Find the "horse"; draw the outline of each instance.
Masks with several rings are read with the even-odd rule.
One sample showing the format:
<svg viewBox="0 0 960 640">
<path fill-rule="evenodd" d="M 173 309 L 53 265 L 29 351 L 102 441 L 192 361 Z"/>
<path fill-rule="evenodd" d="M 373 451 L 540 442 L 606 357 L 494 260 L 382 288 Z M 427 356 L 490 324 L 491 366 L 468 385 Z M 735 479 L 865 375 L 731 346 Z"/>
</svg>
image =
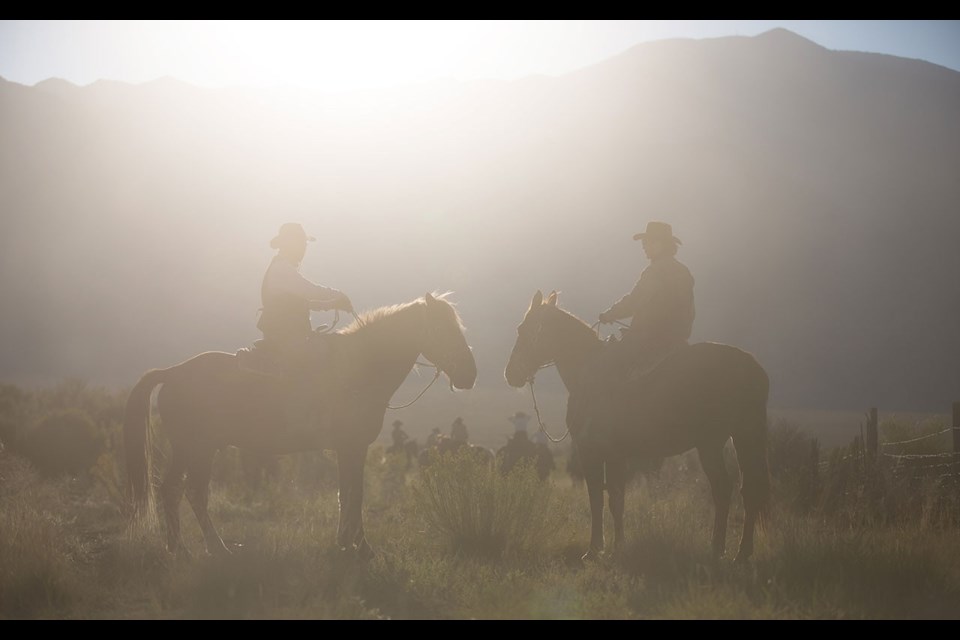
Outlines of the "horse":
<svg viewBox="0 0 960 640">
<path fill-rule="evenodd" d="M 420 450 L 417 459 L 421 468 L 429 466 L 435 458 L 458 451 L 462 448 L 466 448 L 471 458 L 478 464 L 493 467 L 495 463 L 495 453 L 488 448 L 440 434 L 433 446 L 426 446 Z"/>
<path fill-rule="evenodd" d="M 504 475 L 508 474 L 519 464 L 525 461 L 530 461 L 535 466 L 538 477 L 542 481 L 546 480 L 550 473 L 555 467 L 553 456 L 549 449 L 544 446 L 538 445 L 524 435 L 516 434 L 509 440 L 507 444 L 498 449 L 496 453 L 499 469 Z"/>
<path fill-rule="evenodd" d="M 422 355 L 448 377 L 451 388 L 468 389 L 474 386 L 477 372 L 473 354 L 464 337 L 460 316 L 444 296 L 426 295 L 421 299 L 360 314 L 353 324 L 326 337 L 330 347 L 331 375 L 336 393 L 325 394 L 331 401 L 320 424 L 308 432 L 287 426 L 284 412 L 285 384 L 281 379 L 238 368 L 236 355 L 222 352 L 204 352 L 173 367 L 148 371 L 131 390 L 124 415 L 124 436 L 129 488 L 136 516 L 150 514 L 150 397 L 155 386 L 162 384 L 157 400 L 158 412 L 172 449 L 160 490 L 169 551 L 187 553 L 180 534 L 179 505 L 184 492 L 184 474 L 187 497 L 200 524 L 207 553 L 230 553 L 213 525 L 207 510 L 211 464 L 216 450 L 228 445 L 259 451 L 265 455 L 323 449 L 337 451 L 339 493 L 338 546 L 368 555 L 371 550 L 365 538 L 362 519 L 363 475 L 368 446 L 379 436 L 388 402 Z"/>
<path fill-rule="evenodd" d="M 411 438 L 400 444 L 396 443 L 391 444 L 384 452 L 384 460 L 386 460 L 386 456 L 397 455 L 401 454 L 405 456 L 406 464 L 406 470 L 412 469 L 413 461 L 418 458 L 419 446 L 415 439 Z"/>
<path fill-rule="evenodd" d="M 733 483 L 725 469 L 723 451 L 726 441 L 732 436 L 742 474 L 741 492 L 746 514 L 736 562 L 743 562 L 752 554 L 755 524 L 762 524 L 769 505 L 770 487 L 767 453 L 767 403 L 769 384 L 768 375 L 751 354 L 732 346 L 707 342 L 682 347 L 640 378 L 621 384 L 622 390 L 605 393 L 598 402 L 593 391 L 601 349 L 618 346 L 605 344 L 586 323 L 557 305 L 557 294 L 553 291 L 546 301 L 538 290 L 517 330 L 518 335 L 504 373 L 507 384 L 519 388 L 532 381 L 539 368 L 553 362 L 568 392 L 567 424 L 587 482 L 592 524 L 590 544 L 584 560 L 597 557 L 604 549 L 603 510 L 604 471 L 614 525 L 614 552 L 622 549 L 624 500 L 628 454 L 640 454 L 653 459 L 676 455 L 696 447 L 704 471 L 711 485 L 715 509 L 712 549 L 715 560 L 723 556 Z"/>
</svg>

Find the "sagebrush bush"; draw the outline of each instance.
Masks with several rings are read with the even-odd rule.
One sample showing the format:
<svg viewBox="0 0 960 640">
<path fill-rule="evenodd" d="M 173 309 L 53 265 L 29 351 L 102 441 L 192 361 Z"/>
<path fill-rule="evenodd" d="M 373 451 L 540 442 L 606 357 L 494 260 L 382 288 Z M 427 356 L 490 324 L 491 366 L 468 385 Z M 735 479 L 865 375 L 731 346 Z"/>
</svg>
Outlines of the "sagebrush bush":
<svg viewBox="0 0 960 640">
<path fill-rule="evenodd" d="M 815 506 L 822 490 L 819 465 L 820 459 L 820 445 L 818 440 L 804 432 L 798 425 L 784 421 L 780 421 L 768 430 L 768 462 L 774 487 L 783 506 L 788 506 L 800 512 L 807 512 Z"/>
<path fill-rule="evenodd" d="M 508 474 L 501 474 L 493 466 L 479 463 L 466 451 L 442 455 L 431 465 L 421 469 L 418 481 L 414 486 L 415 504 L 428 526 L 443 537 L 454 551 L 477 556 L 494 557 L 533 551 L 542 545 L 556 527 L 559 515 L 552 494 L 552 486 L 539 480 L 534 465 L 529 461 L 519 464 Z"/>
<path fill-rule="evenodd" d="M 78 586 L 71 558 L 73 551 L 64 534 L 63 504 L 58 500 L 63 488 L 41 485 L 35 471 L 24 461 L 14 456 L 0 455 L 0 618 L 25 618 L 47 615 L 78 600 Z"/>
<path fill-rule="evenodd" d="M 104 437 L 96 425 L 84 411 L 76 409 L 66 409 L 50 413 L 27 432 L 24 439 L 23 453 L 46 475 L 78 474 L 89 471 L 104 450 Z"/>
</svg>

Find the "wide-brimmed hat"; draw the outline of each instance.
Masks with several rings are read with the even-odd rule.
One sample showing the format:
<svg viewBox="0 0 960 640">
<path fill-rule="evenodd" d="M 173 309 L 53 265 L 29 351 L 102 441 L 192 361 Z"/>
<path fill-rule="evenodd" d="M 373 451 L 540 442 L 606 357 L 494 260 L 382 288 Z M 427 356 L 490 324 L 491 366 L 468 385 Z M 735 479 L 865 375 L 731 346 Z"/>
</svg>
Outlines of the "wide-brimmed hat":
<svg viewBox="0 0 960 640">
<path fill-rule="evenodd" d="M 637 233 L 632 237 L 635 240 L 649 239 L 654 240 L 671 240 L 679 245 L 681 241 L 673 235 L 671 225 L 667 223 L 658 221 L 648 222 L 645 232 Z"/>
<path fill-rule="evenodd" d="M 277 249 L 292 242 L 314 241 L 317 239 L 307 235 L 301 224 L 297 223 L 283 223 L 280 228 L 277 236 L 272 239 L 270 243 L 271 248 Z"/>
<path fill-rule="evenodd" d="M 507 418 L 514 426 L 516 431 L 525 431 L 527 425 L 531 418 L 531 416 L 522 411 L 518 411 Z"/>
</svg>

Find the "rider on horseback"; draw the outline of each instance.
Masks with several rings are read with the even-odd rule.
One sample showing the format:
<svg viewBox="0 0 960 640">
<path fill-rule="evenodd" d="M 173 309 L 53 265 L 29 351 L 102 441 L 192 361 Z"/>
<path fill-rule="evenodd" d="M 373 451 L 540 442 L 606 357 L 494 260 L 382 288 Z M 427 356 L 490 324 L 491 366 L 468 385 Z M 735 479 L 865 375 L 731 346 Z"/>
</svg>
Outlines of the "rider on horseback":
<svg viewBox="0 0 960 640">
<path fill-rule="evenodd" d="M 392 445 L 391 450 L 399 452 L 403 450 L 410 438 L 402 428 L 404 423 L 398 419 L 393 421 L 392 426 L 393 426 L 393 430 L 391 434 L 392 440 Z"/>
<path fill-rule="evenodd" d="M 631 370 L 644 373 L 650 370 L 676 349 L 686 345 L 691 333 L 695 313 L 693 292 L 694 280 L 688 268 L 674 258 L 681 240 L 673 236 L 671 225 L 663 222 L 650 221 L 645 232 L 634 234 L 634 240 L 641 240 L 645 254 L 650 261 L 632 290 L 599 316 L 600 323 L 609 323 L 632 316 L 630 327 L 623 330 L 623 338 L 617 348 L 608 350 L 616 370 L 625 373 Z"/>
<path fill-rule="evenodd" d="M 288 402 L 288 419 L 301 424 L 310 419 L 308 404 L 317 391 L 323 392 L 327 386 L 321 379 L 327 371 L 328 347 L 323 339 L 311 329 L 310 310 L 342 310 L 353 313 L 351 300 L 341 291 L 311 282 L 300 273 L 299 268 L 305 254 L 308 241 L 314 241 L 298 223 L 284 223 L 269 245 L 279 251 L 272 260 L 264 276 L 261 289 L 262 302 L 261 315 L 257 326 L 264 334 L 263 345 L 278 363 L 283 376 L 292 382 L 291 395 Z"/>
<path fill-rule="evenodd" d="M 262 303 L 261 316 L 257 326 L 264 333 L 265 346 L 278 353 L 286 369 L 295 369 L 303 364 L 308 343 L 313 335 L 309 314 L 311 310 L 343 310 L 353 313 L 352 305 L 348 297 L 339 290 L 312 283 L 298 271 L 305 254 L 308 242 L 316 239 L 307 235 L 302 226 L 296 223 L 286 223 L 281 226 L 278 234 L 269 245 L 278 251 L 277 255 L 273 258 L 264 276 L 261 289 Z"/>
</svg>

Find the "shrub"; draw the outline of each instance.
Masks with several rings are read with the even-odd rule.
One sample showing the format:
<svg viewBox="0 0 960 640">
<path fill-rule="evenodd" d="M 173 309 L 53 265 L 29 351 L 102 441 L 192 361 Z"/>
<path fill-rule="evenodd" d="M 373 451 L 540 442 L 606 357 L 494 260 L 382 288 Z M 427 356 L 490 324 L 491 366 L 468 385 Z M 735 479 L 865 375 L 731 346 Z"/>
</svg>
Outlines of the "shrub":
<svg viewBox="0 0 960 640">
<path fill-rule="evenodd" d="M 88 471 L 97 461 L 104 448 L 103 435 L 85 412 L 75 409 L 53 411 L 26 433 L 23 452 L 45 475 L 58 475 L 63 473 L 78 474 Z"/>
<path fill-rule="evenodd" d="M 559 512 L 554 503 L 551 484 L 540 482 L 531 460 L 519 464 L 508 474 L 502 475 L 493 466 L 479 463 L 466 450 L 440 456 L 433 464 L 421 469 L 419 480 L 414 486 L 414 503 L 430 529 L 443 536 L 454 551 L 476 556 L 495 557 L 532 551 L 541 545 L 558 524 Z"/>
<path fill-rule="evenodd" d="M 71 557 L 74 550 L 64 534 L 64 523 L 61 515 L 64 505 L 59 501 L 62 487 L 42 485 L 27 462 L 13 456 L 0 456 L 0 618 L 27 618 L 46 615 L 67 605 L 77 599 L 78 589 Z"/>
</svg>

